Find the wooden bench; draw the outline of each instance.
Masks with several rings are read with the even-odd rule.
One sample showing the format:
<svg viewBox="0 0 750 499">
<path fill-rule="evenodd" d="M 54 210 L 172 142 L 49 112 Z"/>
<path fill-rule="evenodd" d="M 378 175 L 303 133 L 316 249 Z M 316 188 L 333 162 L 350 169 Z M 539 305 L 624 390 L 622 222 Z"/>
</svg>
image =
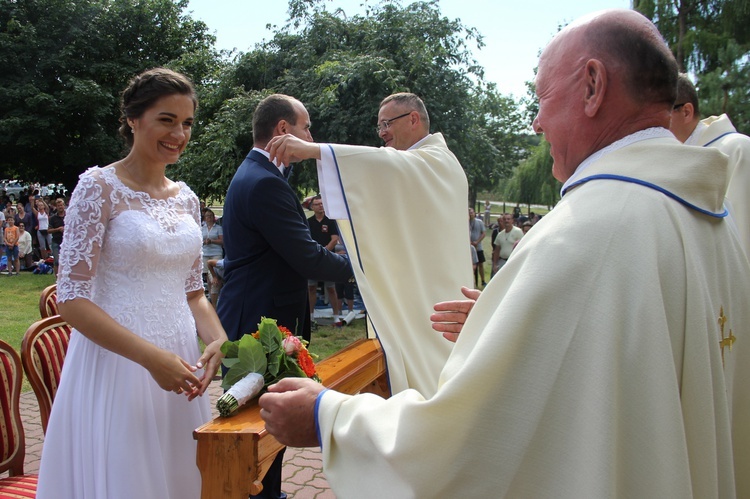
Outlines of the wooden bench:
<svg viewBox="0 0 750 499">
<path fill-rule="evenodd" d="M 260 416 L 257 399 L 250 402 L 235 415 L 227 418 L 218 417 L 195 430 L 194 437 L 197 441 L 197 462 L 202 478 L 202 499 L 246 499 L 249 494 L 258 494 L 262 489 L 261 481 L 277 454 L 283 447 L 275 438 L 266 432 L 264 423 Z M 370 392 L 389 397 L 383 353 L 378 341 L 374 339 L 362 339 L 317 364 L 317 371 L 325 386 L 347 394 Z"/>
</svg>

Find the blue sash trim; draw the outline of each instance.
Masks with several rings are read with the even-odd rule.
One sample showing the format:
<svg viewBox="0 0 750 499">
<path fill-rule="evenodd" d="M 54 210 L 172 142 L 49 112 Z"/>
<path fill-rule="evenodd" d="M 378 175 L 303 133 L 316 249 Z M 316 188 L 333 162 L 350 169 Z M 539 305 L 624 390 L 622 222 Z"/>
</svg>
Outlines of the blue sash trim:
<svg viewBox="0 0 750 499">
<path fill-rule="evenodd" d="M 330 144 L 326 144 L 330 150 L 338 176 L 339 182 L 345 205 L 348 219 L 350 223 L 353 237 L 354 237 L 356 252 L 360 268 L 363 274 L 366 274 L 359 251 L 359 246 L 354 225 L 352 219 L 347 196 L 343 186 L 340 170 L 335 152 Z M 386 369 L 386 377 L 389 390 L 391 390 L 390 377 L 388 369 L 388 359 L 385 350 L 383 350 L 383 357 L 385 361 Z M 372 321 L 368 321 L 372 325 L 375 335 L 378 339 L 380 341 L 378 332 L 376 327 Z M 363 304 L 365 307 L 365 311 L 369 309 L 364 296 L 362 296 Z M 342 238 L 342 240 L 346 249 L 346 245 Z M 347 247 L 347 252 L 350 250 Z"/>
<path fill-rule="evenodd" d="M 318 441 L 322 450 L 322 444 L 323 442 L 321 437 L 319 417 L 319 410 L 322 397 L 328 389 L 325 389 L 319 393 L 316 399 L 314 406 L 314 420 Z"/>
<path fill-rule="evenodd" d="M 644 186 L 658 191 L 692 209 L 706 215 L 717 218 L 724 218 L 729 214 L 725 207 L 721 213 L 714 213 L 699 207 L 693 204 L 671 192 L 659 186 L 643 180 L 635 178 L 610 174 L 599 174 L 586 177 L 573 183 L 563 192 L 563 196 L 572 188 L 592 180 L 599 180 L 599 179 L 620 181 L 632 183 Z"/>
<path fill-rule="evenodd" d="M 355 242 L 356 250 L 360 268 L 364 274 L 365 273 L 362 265 L 362 261 L 361 256 L 359 253 L 359 245 L 356 243 L 357 239 L 356 234 L 353 223 L 351 223 L 352 219 L 349 206 L 348 200 L 345 192 L 343 186 L 343 182 L 341 178 L 340 170 L 336 156 L 334 151 L 331 145 L 327 143 L 327 147 L 330 149 L 338 175 L 339 183 L 344 200 L 347 216 L 348 220 L 350 221 Z M 349 250 L 347 247 L 347 253 Z M 346 247 L 345 242 L 344 245 Z"/>
<path fill-rule="evenodd" d="M 703 147 L 707 147 L 711 144 L 724 137 L 731 134 L 738 133 L 740 133 L 736 131 L 729 131 L 731 132 L 726 132 L 715 138 L 710 141 L 702 146 Z"/>
</svg>

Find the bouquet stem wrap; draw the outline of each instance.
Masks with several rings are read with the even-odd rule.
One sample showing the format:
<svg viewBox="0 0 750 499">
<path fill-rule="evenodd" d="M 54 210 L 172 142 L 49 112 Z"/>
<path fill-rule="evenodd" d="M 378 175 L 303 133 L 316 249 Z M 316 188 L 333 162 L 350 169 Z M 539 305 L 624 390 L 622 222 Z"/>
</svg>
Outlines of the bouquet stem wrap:
<svg viewBox="0 0 750 499">
<path fill-rule="evenodd" d="M 243 405 L 258 394 L 262 389 L 264 385 L 264 379 L 263 375 L 256 373 L 250 373 L 233 385 L 217 402 L 217 408 L 221 416 L 226 417 L 235 413 Z"/>
</svg>

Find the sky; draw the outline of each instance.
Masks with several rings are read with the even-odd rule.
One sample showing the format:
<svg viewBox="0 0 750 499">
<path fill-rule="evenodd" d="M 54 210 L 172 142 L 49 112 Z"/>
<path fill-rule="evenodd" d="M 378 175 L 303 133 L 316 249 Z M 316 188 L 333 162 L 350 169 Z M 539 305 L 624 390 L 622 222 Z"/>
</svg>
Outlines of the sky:
<svg viewBox="0 0 750 499">
<path fill-rule="evenodd" d="M 460 19 L 465 26 L 476 28 L 483 36 L 485 45 L 481 50 L 470 44 L 474 57 L 485 70 L 485 79 L 496 83 L 500 93 L 518 98 L 526 95 L 525 82 L 532 80 L 539 53 L 557 31 L 559 25 L 564 25 L 585 14 L 608 8 L 630 8 L 631 0 L 438 0 L 442 15 L 451 19 Z M 188 10 L 192 17 L 204 21 L 212 34 L 216 36 L 218 49 L 249 51 L 259 42 L 270 39 L 274 33 L 266 25 L 283 26 L 287 18 L 288 2 L 283 0 L 189 0 Z M 364 13 L 363 3 L 371 6 L 380 5 L 376 0 L 325 0 L 326 9 L 332 11 L 340 7 L 350 16 Z M 401 5 L 408 5 L 410 0 L 402 0 Z"/>
</svg>

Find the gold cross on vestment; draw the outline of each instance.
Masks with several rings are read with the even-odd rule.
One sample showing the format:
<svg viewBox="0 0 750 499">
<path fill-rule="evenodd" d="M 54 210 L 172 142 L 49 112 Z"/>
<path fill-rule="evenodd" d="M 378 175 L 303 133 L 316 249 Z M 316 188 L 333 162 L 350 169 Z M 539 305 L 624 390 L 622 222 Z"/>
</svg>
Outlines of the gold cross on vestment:
<svg viewBox="0 0 750 499">
<path fill-rule="evenodd" d="M 724 348 L 728 346 L 731 353 L 733 344 L 737 338 L 733 335 L 731 327 L 729 331 L 729 336 L 725 337 L 724 334 L 724 329 L 727 318 L 724 314 L 722 305 L 720 309 L 720 315 L 718 319 L 718 322 L 720 326 L 721 338 L 719 342 L 721 350 L 722 362 L 724 366 Z"/>
</svg>

